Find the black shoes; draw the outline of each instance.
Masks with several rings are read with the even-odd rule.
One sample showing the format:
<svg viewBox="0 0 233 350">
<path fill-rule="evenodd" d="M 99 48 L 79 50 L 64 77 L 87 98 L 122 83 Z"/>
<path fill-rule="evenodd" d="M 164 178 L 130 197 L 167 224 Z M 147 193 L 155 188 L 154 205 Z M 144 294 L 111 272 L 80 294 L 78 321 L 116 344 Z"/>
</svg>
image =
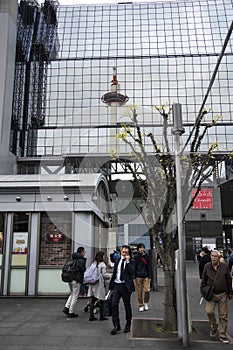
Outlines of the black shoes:
<svg viewBox="0 0 233 350">
<path fill-rule="evenodd" d="M 69 315 L 69 308 L 65 307 L 64 306 L 63 313 L 66 313 L 64 314 Z"/>
<path fill-rule="evenodd" d="M 63 313 L 64 313 L 70 318 L 75 318 L 79 316 L 78 314 L 74 313 L 69 313 L 69 308 L 65 307 L 64 306 Z"/>
<path fill-rule="evenodd" d="M 126 333 L 130 332 L 130 326 L 126 325 L 124 329 L 124 333 Z"/>
<path fill-rule="evenodd" d="M 110 335 L 115 335 L 117 332 L 118 331 L 122 330 L 121 329 L 120 325 L 118 325 L 114 326 L 114 327 L 110 333 L 112 334 Z"/>
<path fill-rule="evenodd" d="M 115 335 L 117 332 L 118 331 L 122 330 L 120 329 L 122 328 L 118 325 L 114 326 L 114 327 L 111 332 L 112 335 Z M 130 326 L 128 325 L 126 325 L 124 329 L 124 333 L 126 333 L 130 332 Z"/>
<path fill-rule="evenodd" d="M 69 313 L 68 317 L 70 318 L 74 318 L 79 317 L 79 315 L 75 313 Z"/>
<path fill-rule="evenodd" d="M 92 314 L 89 318 L 89 321 L 96 321 L 98 319 L 93 315 Z"/>
<path fill-rule="evenodd" d="M 104 321 L 109 319 L 105 317 L 101 317 L 100 316 L 99 321 Z"/>
</svg>

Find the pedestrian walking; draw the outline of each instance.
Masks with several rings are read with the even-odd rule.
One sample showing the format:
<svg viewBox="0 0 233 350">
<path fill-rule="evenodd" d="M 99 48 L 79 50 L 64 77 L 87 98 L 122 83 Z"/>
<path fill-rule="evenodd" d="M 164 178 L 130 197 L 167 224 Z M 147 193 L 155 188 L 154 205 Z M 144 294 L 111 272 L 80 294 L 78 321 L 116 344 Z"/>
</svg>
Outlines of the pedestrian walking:
<svg viewBox="0 0 233 350">
<path fill-rule="evenodd" d="M 209 251 L 208 247 L 203 247 L 201 250 L 199 257 L 199 276 L 201 280 L 202 278 L 204 267 L 206 263 L 211 261 L 210 255 L 210 251 Z"/>
<path fill-rule="evenodd" d="M 233 259 L 233 252 L 232 248 L 228 248 L 227 251 L 227 262 L 229 265 L 229 261 L 232 257 Z"/>
<path fill-rule="evenodd" d="M 75 268 L 77 272 L 74 278 L 70 283 L 69 281 L 70 294 L 65 304 L 63 311 L 70 318 L 74 318 L 79 316 L 76 312 L 75 314 L 75 309 L 78 297 L 79 296 L 80 286 L 83 282 L 84 273 L 86 268 L 86 264 L 85 251 L 84 247 L 78 247 L 77 252 L 72 253 L 72 259 L 76 261 L 76 263 Z"/>
<path fill-rule="evenodd" d="M 98 301 L 99 305 L 100 314 L 99 321 L 103 321 L 109 319 L 104 316 L 104 303 L 106 292 L 106 290 L 105 281 L 109 279 L 110 279 L 111 274 L 107 273 L 106 265 L 104 261 L 104 252 L 102 251 L 97 251 L 95 257 L 95 261 L 98 271 L 100 277 L 99 278 L 97 282 L 93 284 L 89 284 L 88 293 L 88 297 L 91 297 L 90 310 L 90 314 L 89 321 L 96 321 L 97 319 L 94 315 L 94 309 L 97 301 Z"/>
<path fill-rule="evenodd" d="M 126 326 L 125 324 L 124 333 L 129 333 L 131 326 L 132 314 L 131 299 L 131 295 L 133 291 L 135 291 L 134 281 L 135 271 L 135 263 L 132 257 L 131 250 L 128 245 L 123 245 L 121 249 L 121 256 L 115 261 L 113 270 L 113 274 L 109 284 L 109 289 L 113 290 L 112 301 L 112 318 L 113 328 L 110 334 L 114 335 L 121 330 L 119 312 L 119 307 L 120 299 L 122 298 L 125 310 Z"/>
<path fill-rule="evenodd" d="M 233 261 L 233 257 L 232 255 L 229 259 L 228 265 L 229 267 L 230 273 L 232 271 Z"/>
<path fill-rule="evenodd" d="M 204 268 L 203 275 L 200 287 L 201 298 L 204 294 L 203 288 L 206 286 L 213 286 L 213 295 L 210 301 L 206 301 L 206 305 L 205 309 L 210 323 L 210 337 L 215 338 L 218 330 L 219 334 L 219 340 L 224 343 L 229 343 L 229 341 L 226 334 L 227 330 L 228 320 L 228 298 L 231 299 L 233 294 L 232 287 L 232 278 L 227 264 L 220 262 L 221 253 L 217 250 L 211 250 L 211 262 L 206 263 Z M 218 312 L 219 325 L 217 322 L 215 311 L 217 306 Z"/>
<path fill-rule="evenodd" d="M 136 289 L 138 301 L 139 311 L 147 311 L 149 308 L 148 304 L 150 297 L 150 284 L 152 276 L 152 269 L 150 256 L 145 250 L 145 246 L 142 242 L 137 245 L 137 252 L 134 256 L 135 262 L 135 279 Z"/>
</svg>

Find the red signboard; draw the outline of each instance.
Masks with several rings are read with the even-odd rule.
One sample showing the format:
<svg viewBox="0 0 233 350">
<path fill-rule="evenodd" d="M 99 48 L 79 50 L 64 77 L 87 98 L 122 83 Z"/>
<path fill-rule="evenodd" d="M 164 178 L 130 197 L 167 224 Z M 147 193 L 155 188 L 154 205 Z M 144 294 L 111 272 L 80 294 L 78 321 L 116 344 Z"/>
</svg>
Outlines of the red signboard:
<svg viewBox="0 0 233 350">
<path fill-rule="evenodd" d="M 47 242 L 50 243 L 61 243 L 65 241 L 65 235 L 61 233 L 57 232 L 53 232 L 55 233 L 48 233 L 47 236 Z"/>
<path fill-rule="evenodd" d="M 213 202 L 212 193 L 212 189 L 203 189 L 199 191 L 199 192 L 193 203 L 192 209 L 213 209 Z M 192 192 L 192 196 L 193 198 L 197 190 L 193 189 Z"/>
</svg>

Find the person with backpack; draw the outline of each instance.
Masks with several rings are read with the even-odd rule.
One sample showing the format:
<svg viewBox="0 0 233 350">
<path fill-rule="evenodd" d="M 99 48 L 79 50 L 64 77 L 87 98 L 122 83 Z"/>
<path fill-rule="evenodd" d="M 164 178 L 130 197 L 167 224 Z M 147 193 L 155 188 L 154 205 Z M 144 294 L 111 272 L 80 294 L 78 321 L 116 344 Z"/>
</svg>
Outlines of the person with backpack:
<svg viewBox="0 0 233 350">
<path fill-rule="evenodd" d="M 103 251 L 97 251 L 95 256 L 95 260 L 92 264 L 91 266 L 96 266 L 97 273 L 93 273 L 93 275 L 98 275 L 98 279 L 94 282 L 93 280 L 93 283 L 89 283 L 88 293 L 88 297 L 91 297 L 90 308 L 90 312 L 89 321 L 96 321 L 97 319 L 94 315 L 94 310 L 96 302 L 98 301 L 99 307 L 100 312 L 99 321 L 103 321 L 108 319 L 104 316 L 104 303 L 106 291 L 105 288 L 105 280 L 109 279 L 111 274 L 107 273 L 106 265 L 104 261 L 104 255 L 105 255 Z"/>
<path fill-rule="evenodd" d="M 137 245 L 137 252 L 134 256 L 135 262 L 135 279 L 136 289 L 138 300 L 139 311 L 147 311 L 149 308 L 148 304 L 150 297 L 150 284 L 152 277 L 152 268 L 150 256 L 145 250 L 145 246 L 142 242 Z M 144 299 L 143 296 L 143 292 L 144 294 Z"/>
<path fill-rule="evenodd" d="M 115 262 L 120 256 L 120 250 L 121 249 L 117 248 L 113 251 L 114 252 L 110 254 L 110 261 L 112 265 L 109 266 L 113 267 Z"/>
<path fill-rule="evenodd" d="M 73 269 L 77 272 L 73 275 L 72 279 L 73 280 L 69 282 L 70 294 L 65 304 L 63 311 L 69 318 L 74 318 L 80 316 L 76 313 L 75 312 L 75 308 L 79 294 L 80 286 L 83 282 L 84 273 L 86 269 L 86 258 L 84 257 L 86 252 L 85 251 L 84 247 L 78 247 L 76 252 L 72 253 L 72 258 L 75 262 Z"/>
</svg>

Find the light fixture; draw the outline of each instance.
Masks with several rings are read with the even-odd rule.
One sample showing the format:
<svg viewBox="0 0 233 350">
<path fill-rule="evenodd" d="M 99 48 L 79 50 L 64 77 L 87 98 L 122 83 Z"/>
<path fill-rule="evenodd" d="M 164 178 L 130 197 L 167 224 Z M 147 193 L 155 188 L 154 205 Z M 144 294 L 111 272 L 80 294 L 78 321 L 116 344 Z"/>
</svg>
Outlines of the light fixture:
<svg viewBox="0 0 233 350">
<path fill-rule="evenodd" d="M 23 199 L 19 196 L 17 196 L 16 199 L 17 202 L 19 202 Z"/>
</svg>

